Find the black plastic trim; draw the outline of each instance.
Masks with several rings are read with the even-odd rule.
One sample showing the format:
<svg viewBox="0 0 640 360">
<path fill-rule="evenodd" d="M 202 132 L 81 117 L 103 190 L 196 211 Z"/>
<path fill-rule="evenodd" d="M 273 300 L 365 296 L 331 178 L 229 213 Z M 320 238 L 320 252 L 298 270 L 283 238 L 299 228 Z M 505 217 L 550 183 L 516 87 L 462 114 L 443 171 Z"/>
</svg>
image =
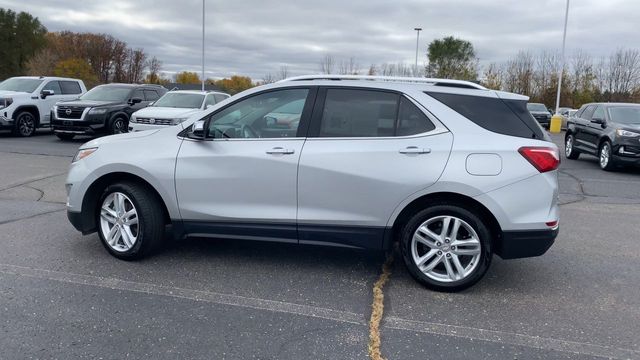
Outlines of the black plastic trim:
<svg viewBox="0 0 640 360">
<path fill-rule="evenodd" d="M 84 235 L 95 232 L 97 229 L 94 222 L 87 213 L 69 211 L 68 209 L 67 214 L 68 219 L 73 226 Z"/>
<path fill-rule="evenodd" d="M 503 259 L 513 259 L 540 256 L 546 252 L 553 244 L 559 232 L 559 228 L 554 229 L 542 230 L 507 231 L 503 231 L 502 236 L 494 243 L 493 248 L 494 252 Z"/>
</svg>

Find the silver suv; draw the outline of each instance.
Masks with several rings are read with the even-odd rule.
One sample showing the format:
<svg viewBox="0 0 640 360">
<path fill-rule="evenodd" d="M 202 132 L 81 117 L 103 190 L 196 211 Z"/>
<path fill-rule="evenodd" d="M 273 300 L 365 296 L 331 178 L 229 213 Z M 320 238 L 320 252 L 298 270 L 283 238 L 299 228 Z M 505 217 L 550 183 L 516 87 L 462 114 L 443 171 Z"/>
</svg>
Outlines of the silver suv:
<svg viewBox="0 0 640 360">
<path fill-rule="evenodd" d="M 525 96 L 489 90 L 473 83 L 453 80 L 349 76 L 303 76 L 247 90 L 172 128 L 111 136 L 93 140 L 83 145 L 72 163 L 66 183 L 68 218 L 82 234 L 97 232 L 107 251 L 121 259 L 136 259 L 149 253 L 163 240 L 166 224 L 177 239 L 188 236 L 254 240 L 388 250 L 397 240 L 407 268 L 417 281 L 435 290 L 456 291 L 476 283 L 488 269 L 494 253 L 506 259 L 543 255 L 552 244 L 558 232 L 557 180 L 558 150 L 527 110 Z"/>
</svg>

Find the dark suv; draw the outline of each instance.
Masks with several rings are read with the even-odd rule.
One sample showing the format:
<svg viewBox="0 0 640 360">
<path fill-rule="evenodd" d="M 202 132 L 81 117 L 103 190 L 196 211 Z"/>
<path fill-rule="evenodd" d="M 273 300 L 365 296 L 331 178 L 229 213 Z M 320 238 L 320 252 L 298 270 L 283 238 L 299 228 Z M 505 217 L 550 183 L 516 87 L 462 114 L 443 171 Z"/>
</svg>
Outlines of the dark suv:
<svg viewBox="0 0 640 360">
<path fill-rule="evenodd" d="M 114 134 L 127 132 L 129 120 L 132 113 L 147 106 L 167 92 L 163 86 L 147 84 L 143 85 L 137 84 L 108 84 L 95 87 L 76 100 L 58 102 L 52 109 L 51 122 L 54 132 L 61 140 L 70 140 L 76 135 L 91 135 Z"/>
<path fill-rule="evenodd" d="M 604 170 L 611 170 L 620 165 L 640 165 L 640 104 L 620 103 L 593 103 L 583 105 L 574 116 L 568 120 L 565 141 L 565 156 L 570 159 L 577 159 L 581 153 L 585 153 L 598 156 L 600 167 Z"/>
<path fill-rule="evenodd" d="M 540 103 L 527 103 L 527 108 L 533 117 L 537 120 L 539 124 L 545 128 L 549 128 L 551 118 L 551 114 L 544 104 Z"/>
</svg>

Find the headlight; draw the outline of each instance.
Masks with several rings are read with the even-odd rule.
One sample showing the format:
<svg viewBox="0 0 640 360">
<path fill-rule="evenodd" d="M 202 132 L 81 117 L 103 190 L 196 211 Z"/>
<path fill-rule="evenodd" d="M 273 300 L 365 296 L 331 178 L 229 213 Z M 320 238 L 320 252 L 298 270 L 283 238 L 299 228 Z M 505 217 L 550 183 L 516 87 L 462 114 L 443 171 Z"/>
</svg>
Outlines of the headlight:
<svg viewBox="0 0 640 360">
<path fill-rule="evenodd" d="M 137 121 L 137 117 L 134 115 L 132 115 L 130 119 L 131 124 L 132 123 L 136 123 Z"/>
<path fill-rule="evenodd" d="M 173 119 L 173 125 L 176 125 L 181 123 L 182 122 L 186 121 L 188 118 L 189 117 L 186 117 L 182 118 L 177 118 Z"/>
<path fill-rule="evenodd" d="M 94 115 L 105 114 L 107 112 L 107 108 L 92 108 L 89 112 L 89 114 L 96 114 Z"/>
<path fill-rule="evenodd" d="M 76 162 L 81 160 L 87 157 L 96 151 L 99 148 L 95 147 L 97 148 L 92 148 L 80 149 L 76 155 L 75 156 L 72 162 Z"/>
<path fill-rule="evenodd" d="M 621 129 L 617 129 L 616 132 L 617 136 L 624 137 L 636 137 L 640 136 L 640 133 L 638 133 Z"/>
<path fill-rule="evenodd" d="M 3 98 L 5 99 L 0 99 L 0 109 L 3 108 L 10 106 L 12 104 L 13 100 L 12 98 Z"/>
</svg>

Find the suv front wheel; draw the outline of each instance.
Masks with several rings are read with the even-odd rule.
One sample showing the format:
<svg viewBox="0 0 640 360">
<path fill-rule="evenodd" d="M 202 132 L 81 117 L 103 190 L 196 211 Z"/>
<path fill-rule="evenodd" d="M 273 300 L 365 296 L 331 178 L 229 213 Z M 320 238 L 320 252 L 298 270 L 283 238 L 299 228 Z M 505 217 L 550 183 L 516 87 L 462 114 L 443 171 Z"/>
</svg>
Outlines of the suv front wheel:
<svg viewBox="0 0 640 360">
<path fill-rule="evenodd" d="M 122 182 L 108 186 L 104 192 L 99 204 L 100 208 L 97 212 L 98 233 L 105 248 L 115 257 L 126 260 L 138 259 L 150 253 L 161 241 L 164 234 L 164 228 L 163 213 L 159 201 L 144 187 L 132 182 Z"/>
<path fill-rule="evenodd" d="M 482 278 L 490 265 L 492 256 L 490 231 L 485 223 L 475 214 L 460 206 L 443 204 L 433 206 L 419 212 L 412 217 L 402 230 L 400 239 L 403 257 L 405 263 L 411 275 L 419 282 L 431 289 L 450 292 L 463 290 L 474 284 Z"/>
<path fill-rule="evenodd" d="M 580 153 L 574 148 L 575 138 L 573 134 L 568 134 L 565 139 L 565 155 L 567 159 L 574 159 L 572 160 L 578 159 Z"/>
<path fill-rule="evenodd" d="M 27 111 L 22 111 L 16 115 L 15 120 L 15 126 L 14 133 L 18 135 L 23 137 L 27 137 L 31 136 L 35 133 L 36 125 L 36 120 L 34 116 L 31 112 Z"/>
<path fill-rule="evenodd" d="M 599 152 L 599 164 L 601 168 L 606 171 L 610 171 L 614 170 L 615 166 L 614 160 L 612 154 L 612 147 L 610 142 L 607 140 L 600 145 Z"/>
</svg>

